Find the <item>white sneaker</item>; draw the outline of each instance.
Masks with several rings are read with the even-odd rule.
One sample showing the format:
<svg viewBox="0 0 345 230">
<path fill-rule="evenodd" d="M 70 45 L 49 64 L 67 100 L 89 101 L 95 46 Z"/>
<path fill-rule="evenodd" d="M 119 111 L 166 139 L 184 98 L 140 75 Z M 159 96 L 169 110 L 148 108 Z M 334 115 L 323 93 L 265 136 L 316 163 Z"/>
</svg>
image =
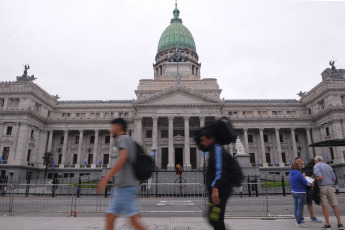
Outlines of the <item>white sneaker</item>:
<svg viewBox="0 0 345 230">
<path fill-rule="evenodd" d="M 302 226 L 302 228 L 307 226 L 303 223 L 299 224 L 296 224 L 296 228 L 301 228 Z"/>
</svg>

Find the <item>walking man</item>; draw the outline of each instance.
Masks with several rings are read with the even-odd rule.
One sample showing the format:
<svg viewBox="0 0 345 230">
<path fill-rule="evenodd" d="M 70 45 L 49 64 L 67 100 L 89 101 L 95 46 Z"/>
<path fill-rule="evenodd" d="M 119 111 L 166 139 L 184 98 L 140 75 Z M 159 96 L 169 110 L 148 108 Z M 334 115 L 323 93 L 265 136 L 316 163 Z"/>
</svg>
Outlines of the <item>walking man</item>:
<svg viewBox="0 0 345 230">
<path fill-rule="evenodd" d="M 321 221 L 314 216 L 314 212 L 312 204 L 312 187 L 307 185 L 306 190 L 306 201 L 304 205 L 307 205 L 307 208 L 310 214 L 310 221 L 312 222 L 321 223 Z M 295 161 L 298 163 L 301 169 L 301 171 L 304 177 L 305 176 L 312 177 L 313 179 L 313 168 L 308 166 L 304 164 L 304 162 L 300 157 L 296 157 Z M 303 214 L 304 210 L 303 208 L 302 217 L 302 223 L 304 223 L 304 219 Z"/>
<path fill-rule="evenodd" d="M 227 167 L 228 165 L 224 163 L 227 162 L 227 157 L 231 156 L 221 146 L 215 142 L 215 138 L 212 133 L 202 133 L 200 139 L 201 145 L 208 149 L 209 149 L 209 156 L 207 172 L 206 178 L 206 182 L 208 190 L 209 198 L 209 207 L 208 220 L 215 230 L 225 230 L 224 215 L 227 201 L 230 195 L 231 189 L 230 180 L 227 176 Z"/>
<path fill-rule="evenodd" d="M 112 192 L 112 198 L 107 211 L 106 220 L 106 230 L 113 230 L 115 221 L 119 217 L 126 217 L 130 219 L 130 223 L 138 230 L 144 230 L 146 229 L 139 221 L 136 197 L 138 182 L 134 174 L 132 167 L 132 162 L 134 162 L 136 158 L 136 145 L 126 133 L 127 124 L 125 120 L 121 118 L 117 118 L 112 121 L 111 124 L 110 132 L 116 140 L 116 147 L 119 149 L 116 161 L 109 173 L 100 181 L 98 188 L 99 193 L 102 194 L 109 181 L 115 175 L 115 188 Z"/>
<path fill-rule="evenodd" d="M 320 189 L 320 194 L 322 209 L 326 223 L 323 227 L 323 229 L 332 229 L 329 220 L 329 216 L 328 209 L 327 200 L 332 207 L 338 222 L 338 230 L 344 230 L 343 226 L 341 222 L 337 199 L 334 190 L 333 186 L 336 179 L 335 173 L 330 165 L 324 163 L 322 156 L 316 156 L 314 160 L 315 162 L 314 171 L 315 177 L 316 175 L 316 180 Z"/>
</svg>

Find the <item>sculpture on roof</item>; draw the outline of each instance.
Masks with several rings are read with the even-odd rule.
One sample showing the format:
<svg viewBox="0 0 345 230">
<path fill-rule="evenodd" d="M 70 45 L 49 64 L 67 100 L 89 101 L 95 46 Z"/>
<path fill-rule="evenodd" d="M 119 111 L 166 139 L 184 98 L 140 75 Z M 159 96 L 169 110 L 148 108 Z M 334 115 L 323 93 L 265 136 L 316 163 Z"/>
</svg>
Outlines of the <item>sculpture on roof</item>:
<svg viewBox="0 0 345 230">
<path fill-rule="evenodd" d="M 22 76 L 17 76 L 17 82 L 23 82 L 34 81 L 36 79 L 38 79 L 33 76 L 35 75 L 30 76 L 27 74 L 27 70 L 31 68 L 30 67 L 29 65 L 24 65 L 24 72 Z"/>
<path fill-rule="evenodd" d="M 335 62 L 336 61 L 332 60 L 329 62 L 329 66 L 330 65 L 332 70 L 336 70 Z"/>
<path fill-rule="evenodd" d="M 302 97 L 306 95 L 306 92 L 300 91 L 297 95 L 300 97 Z"/>
</svg>

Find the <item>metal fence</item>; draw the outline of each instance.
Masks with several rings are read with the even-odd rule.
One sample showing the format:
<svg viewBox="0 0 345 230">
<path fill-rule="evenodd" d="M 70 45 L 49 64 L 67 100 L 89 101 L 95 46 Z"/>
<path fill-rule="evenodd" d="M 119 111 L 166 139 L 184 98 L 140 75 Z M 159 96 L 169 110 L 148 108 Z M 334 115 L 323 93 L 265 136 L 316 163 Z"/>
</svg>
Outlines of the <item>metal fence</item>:
<svg viewBox="0 0 345 230">
<path fill-rule="evenodd" d="M 138 192 L 138 204 L 139 210 L 141 215 L 145 215 L 161 213 L 165 213 L 170 215 L 185 215 L 198 213 L 203 216 L 205 216 L 206 210 L 205 196 L 205 192 L 204 185 L 200 183 L 142 183 Z"/>
</svg>

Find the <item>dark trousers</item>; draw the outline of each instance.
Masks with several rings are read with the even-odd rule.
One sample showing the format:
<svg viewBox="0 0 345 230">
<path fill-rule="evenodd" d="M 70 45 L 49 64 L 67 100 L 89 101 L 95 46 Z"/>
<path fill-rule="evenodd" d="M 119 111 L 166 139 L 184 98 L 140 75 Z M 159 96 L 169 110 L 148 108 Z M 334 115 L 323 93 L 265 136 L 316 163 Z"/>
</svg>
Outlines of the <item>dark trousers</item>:
<svg viewBox="0 0 345 230">
<path fill-rule="evenodd" d="M 213 205 L 212 200 L 212 188 L 208 188 L 209 194 L 209 200 L 208 207 L 209 205 L 208 215 L 208 219 L 209 223 L 213 226 L 214 230 L 225 230 L 224 216 L 226 207 L 226 205 L 228 198 L 229 198 L 231 189 L 227 188 L 219 189 L 218 192 L 220 200 L 220 204 L 218 205 Z"/>
</svg>

